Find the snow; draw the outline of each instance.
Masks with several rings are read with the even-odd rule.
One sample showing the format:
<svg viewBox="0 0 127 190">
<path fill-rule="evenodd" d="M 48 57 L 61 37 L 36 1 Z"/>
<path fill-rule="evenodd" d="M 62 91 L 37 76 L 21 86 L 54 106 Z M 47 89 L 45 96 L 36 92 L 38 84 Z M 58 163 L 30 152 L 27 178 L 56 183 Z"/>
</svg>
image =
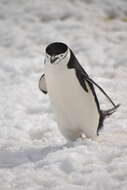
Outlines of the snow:
<svg viewBox="0 0 127 190">
<path fill-rule="evenodd" d="M 63 190 L 67 189 L 72 190 L 109 190 L 114 189 L 127 190 L 127 91 L 127 55 L 126 51 L 127 47 L 127 0 L 67 0 L 60 1 L 58 0 L 38 0 L 34 1 L 30 0 L 1 0 L 0 3 L 0 97 L 0 190 Z M 44 49 L 49 43 L 55 41 L 61 41 L 67 43 L 74 51 L 83 66 L 87 71 L 106 91 L 116 103 L 121 103 L 119 110 L 111 117 L 105 121 L 104 127 L 99 136 L 95 141 L 88 139 L 83 140 L 79 139 L 74 142 L 67 142 L 59 132 L 53 113 L 49 98 L 41 93 L 38 88 L 38 81 L 43 72 Z M 102 107 L 107 108 L 111 106 L 97 90 Z"/>
</svg>

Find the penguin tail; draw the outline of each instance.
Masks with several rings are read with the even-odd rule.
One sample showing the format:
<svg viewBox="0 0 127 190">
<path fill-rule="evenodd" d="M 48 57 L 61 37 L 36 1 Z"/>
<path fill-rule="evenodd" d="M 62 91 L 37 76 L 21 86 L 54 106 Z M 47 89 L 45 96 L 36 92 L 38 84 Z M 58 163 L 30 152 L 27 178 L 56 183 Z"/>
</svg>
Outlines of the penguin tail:
<svg viewBox="0 0 127 190">
<path fill-rule="evenodd" d="M 103 126 L 104 119 L 105 120 L 108 116 L 109 118 L 111 114 L 112 115 L 114 112 L 118 111 L 117 110 L 120 106 L 120 104 L 115 105 L 113 108 L 106 110 L 100 110 L 100 118 L 97 132 L 98 135 L 98 133 Z"/>
</svg>

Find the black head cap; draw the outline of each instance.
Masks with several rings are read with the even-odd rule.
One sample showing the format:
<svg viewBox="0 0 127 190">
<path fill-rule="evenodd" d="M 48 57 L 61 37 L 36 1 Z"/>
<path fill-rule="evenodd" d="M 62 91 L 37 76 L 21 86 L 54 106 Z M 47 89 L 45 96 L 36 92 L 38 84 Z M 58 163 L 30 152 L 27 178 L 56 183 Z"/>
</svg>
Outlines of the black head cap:
<svg viewBox="0 0 127 190">
<path fill-rule="evenodd" d="M 46 49 L 46 53 L 51 56 L 54 55 L 58 55 L 66 52 L 68 47 L 67 46 L 66 44 L 59 42 L 56 42 L 49 44 Z"/>
</svg>

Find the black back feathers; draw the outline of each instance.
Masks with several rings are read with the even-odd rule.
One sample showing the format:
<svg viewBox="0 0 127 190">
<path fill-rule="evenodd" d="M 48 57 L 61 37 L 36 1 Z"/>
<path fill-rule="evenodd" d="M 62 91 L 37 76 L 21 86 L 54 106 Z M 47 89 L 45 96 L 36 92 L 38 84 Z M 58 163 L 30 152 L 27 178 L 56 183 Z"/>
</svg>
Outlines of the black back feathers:
<svg viewBox="0 0 127 190">
<path fill-rule="evenodd" d="M 87 86 L 86 85 L 86 81 L 89 86 L 93 94 L 96 104 L 96 105 L 98 109 L 98 111 L 100 115 L 99 123 L 97 132 L 98 134 L 98 131 L 102 128 L 104 119 L 109 116 L 117 110 L 117 108 L 121 105 L 119 104 L 116 105 L 107 94 L 98 84 L 91 79 L 79 63 L 77 59 L 71 50 L 70 49 L 71 55 L 71 57 L 69 61 L 67 66 L 71 69 L 72 68 L 74 68 L 76 73 L 76 75 L 80 83 L 80 84 L 85 91 L 88 92 Z M 98 87 L 100 91 L 104 94 L 111 103 L 113 106 L 113 108 L 106 110 L 105 111 L 100 109 L 100 105 L 95 91 L 94 86 Z"/>
</svg>

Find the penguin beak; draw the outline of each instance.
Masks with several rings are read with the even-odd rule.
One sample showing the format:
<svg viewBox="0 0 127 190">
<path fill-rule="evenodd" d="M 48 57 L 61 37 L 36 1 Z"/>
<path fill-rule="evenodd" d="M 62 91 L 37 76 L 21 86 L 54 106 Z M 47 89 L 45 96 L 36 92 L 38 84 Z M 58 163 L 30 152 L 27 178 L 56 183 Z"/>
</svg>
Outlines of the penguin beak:
<svg viewBox="0 0 127 190">
<path fill-rule="evenodd" d="M 59 57 L 51 56 L 50 59 L 51 64 L 53 64 L 58 58 Z"/>
</svg>

